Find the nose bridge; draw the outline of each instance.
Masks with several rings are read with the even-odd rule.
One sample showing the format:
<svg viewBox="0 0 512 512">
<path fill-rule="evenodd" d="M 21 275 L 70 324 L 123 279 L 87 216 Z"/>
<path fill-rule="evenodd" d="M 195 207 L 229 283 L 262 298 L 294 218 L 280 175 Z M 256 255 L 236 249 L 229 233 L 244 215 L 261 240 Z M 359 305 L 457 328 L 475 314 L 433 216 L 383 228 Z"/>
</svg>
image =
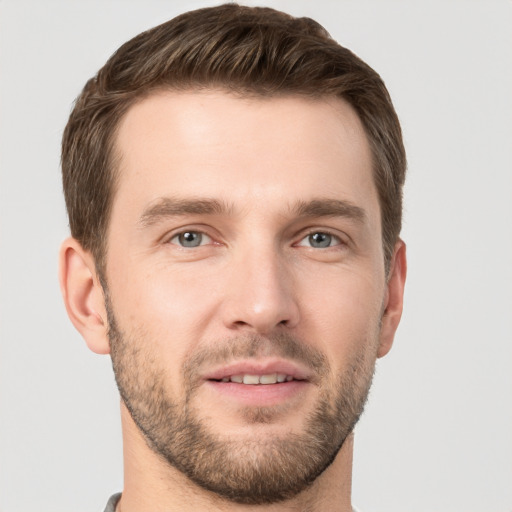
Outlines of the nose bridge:
<svg viewBox="0 0 512 512">
<path fill-rule="evenodd" d="M 268 241 L 263 242 L 259 240 L 256 244 L 252 243 L 235 252 L 231 261 L 225 309 L 225 322 L 228 327 L 234 329 L 247 329 L 263 334 L 271 331 L 278 326 L 294 327 L 299 319 L 299 311 L 294 295 L 293 276 L 285 257 L 276 245 Z"/>
</svg>

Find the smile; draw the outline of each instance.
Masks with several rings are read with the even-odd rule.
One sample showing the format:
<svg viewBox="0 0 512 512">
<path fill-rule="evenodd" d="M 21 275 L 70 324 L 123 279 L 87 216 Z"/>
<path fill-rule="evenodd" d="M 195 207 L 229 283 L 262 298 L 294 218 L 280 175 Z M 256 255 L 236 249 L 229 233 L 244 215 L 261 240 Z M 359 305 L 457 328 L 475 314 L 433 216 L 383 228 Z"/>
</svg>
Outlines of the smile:
<svg viewBox="0 0 512 512">
<path fill-rule="evenodd" d="M 226 383 L 231 382 L 240 384 L 253 385 L 265 385 L 288 382 L 295 380 L 293 376 L 281 373 L 273 373 L 269 374 L 260 375 L 248 374 L 241 374 L 224 377 L 216 382 L 221 382 Z"/>
<path fill-rule="evenodd" d="M 288 383 L 298 381 L 310 381 L 314 376 L 310 369 L 299 363 L 277 358 L 264 358 L 259 360 L 253 359 L 239 361 L 235 361 L 219 367 L 210 369 L 202 375 L 203 379 L 211 382 L 222 383 L 230 383 L 250 385 L 266 385 Z"/>
<path fill-rule="evenodd" d="M 203 375 L 203 381 L 207 388 L 212 394 L 211 399 L 217 401 L 220 397 L 223 404 L 230 403 L 243 406 L 266 407 L 295 403 L 310 389 L 314 375 L 312 371 L 302 364 L 280 358 L 265 358 L 261 359 L 251 359 L 240 361 L 235 361 L 210 370 Z"/>
</svg>

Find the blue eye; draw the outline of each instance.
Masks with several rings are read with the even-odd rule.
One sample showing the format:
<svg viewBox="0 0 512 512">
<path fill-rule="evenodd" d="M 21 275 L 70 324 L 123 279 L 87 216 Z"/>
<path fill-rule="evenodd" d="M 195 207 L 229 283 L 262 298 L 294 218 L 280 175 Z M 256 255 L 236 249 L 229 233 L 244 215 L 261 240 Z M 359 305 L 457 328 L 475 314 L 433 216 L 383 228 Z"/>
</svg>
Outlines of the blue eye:
<svg viewBox="0 0 512 512">
<path fill-rule="evenodd" d="M 337 236 L 324 232 L 319 231 L 310 234 L 300 241 L 299 246 L 303 246 L 322 249 L 331 247 L 337 245 L 341 245 L 341 240 Z"/>
<path fill-rule="evenodd" d="M 308 236 L 308 241 L 312 247 L 321 248 L 325 248 L 330 246 L 332 241 L 332 236 L 328 234 L 324 233 L 315 233 Z"/>
<path fill-rule="evenodd" d="M 194 248 L 211 242 L 211 238 L 203 233 L 196 231 L 185 231 L 178 234 L 173 237 L 169 242 L 185 248 Z"/>
</svg>

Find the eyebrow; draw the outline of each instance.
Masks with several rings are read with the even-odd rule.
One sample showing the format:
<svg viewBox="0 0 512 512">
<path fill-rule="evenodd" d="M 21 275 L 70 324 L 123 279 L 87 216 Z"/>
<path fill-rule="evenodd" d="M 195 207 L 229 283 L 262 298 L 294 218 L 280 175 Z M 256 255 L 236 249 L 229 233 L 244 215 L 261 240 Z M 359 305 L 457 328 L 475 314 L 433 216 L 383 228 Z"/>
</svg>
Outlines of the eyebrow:
<svg viewBox="0 0 512 512">
<path fill-rule="evenodd" d="M 360 222 L 365 222 L 367 215 L 364 209 L 346 200 L 328 199 L 315 199 L 310 201 L 300 201 L 296 203 L 292 209 L 292 212 L 301 217 L 345 217 Z"/>
<path fill-rule="evenodd" d="M 232 208 L 225 203 L 214 199 L 193 199 L 181 199 L 165 197 L 159 199 L 157 202 L 145 209 L 139 220 L 139 224 L 143 227 L 148 227 L 155 224 L 169 217 L 189 215 L 217 215 L 229 212 Z"/>
<path fill-rule="evenodd" d="M 145 209 L 139 220 L 141 227 L 149 227 L 167 218 L 188 215 L 216 215 L 229 214 L 234 211 L 234 207 L 225 202 L 208 198 L 193 198 L 183 199 L 168 197 L 163 197 Z M 364 222 L 366 218 L 366 213 L 364 209 L 345 200 L 329 199 L 320 198 L 309 201 L 298 201 L 289 208 L 290 214 L 299 217 L 343 217 L 360 222 Z"/>
</svg>

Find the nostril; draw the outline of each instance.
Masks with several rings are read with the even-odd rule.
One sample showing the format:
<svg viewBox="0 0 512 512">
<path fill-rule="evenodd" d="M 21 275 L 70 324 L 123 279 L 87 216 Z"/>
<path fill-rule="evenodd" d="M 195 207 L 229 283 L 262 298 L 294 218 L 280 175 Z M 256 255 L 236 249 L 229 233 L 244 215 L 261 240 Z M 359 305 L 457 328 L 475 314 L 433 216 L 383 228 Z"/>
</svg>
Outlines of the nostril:
<svg viewBox="0 0 512 512">
<path fill-rule="evenodd" d="M 225 325 L 234 330 L 248 329 L 263 334 L 270 332 L 277 328 L 283 329 L 295 327 L 299 320 L 299 309 L 297 303 L 290 294 L 283 291 L 279 293 L 269 292 L 266 296 L 251 287 L 243 292 L 239 290 L 224 301 L 222 314 Z"/>
<path fill-rule="evenodd" d="M 242 327 L 250 325 L 247 322 L 240 320 L 233 322 L 233 325 L 235 326 Z"/>
</svg>

